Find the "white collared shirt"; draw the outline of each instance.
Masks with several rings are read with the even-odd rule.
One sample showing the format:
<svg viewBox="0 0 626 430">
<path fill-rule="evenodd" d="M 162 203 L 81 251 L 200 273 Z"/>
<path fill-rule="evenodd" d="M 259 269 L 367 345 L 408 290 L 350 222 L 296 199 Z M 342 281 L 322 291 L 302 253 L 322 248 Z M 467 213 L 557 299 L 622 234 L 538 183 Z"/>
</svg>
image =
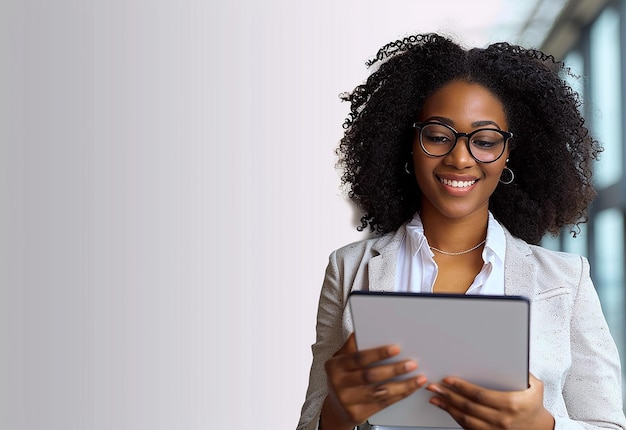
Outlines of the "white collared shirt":
<svg viewBox="0 0 626 430">
<path fill-rule="evenodd" d="M 438 268 L 426 238 L 420 216 L 417 212 L 406 227 L 407 233 L 404 244 L 400 246 L 397 263 L 395 291 L 402 292 L 409 292 L 432 293 L 438 272 Z M 465 294 L 496 295 L 504 295 L 504 263 L 506 246 L 504 230 L 489 211 L 486 241 L 482 254 L 484 265 Z"/>
</svg>

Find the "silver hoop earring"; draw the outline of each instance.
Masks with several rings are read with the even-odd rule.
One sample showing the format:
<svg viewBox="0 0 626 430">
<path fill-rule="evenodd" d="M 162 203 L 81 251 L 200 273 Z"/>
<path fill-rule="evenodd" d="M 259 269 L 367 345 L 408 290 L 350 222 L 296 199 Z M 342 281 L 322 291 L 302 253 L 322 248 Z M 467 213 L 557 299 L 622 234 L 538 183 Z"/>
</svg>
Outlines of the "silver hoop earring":
<svg viewBox="0 0 626 430">
<path fill-rule="evenodd" d="M 412 175 L 412 173 L 409 168 L 409 165 L 408 160 L 405 164 L 405 172 L 410 175 Z"/>
<path fill-rule="evenodd" d="M 506 167 L 502 170 L 501 177 L 499 181 L 499 182 L 506 185 L 511 184 L 514 180 L 515 176 L 513 171 L 510 168 Z"/>
</svg>

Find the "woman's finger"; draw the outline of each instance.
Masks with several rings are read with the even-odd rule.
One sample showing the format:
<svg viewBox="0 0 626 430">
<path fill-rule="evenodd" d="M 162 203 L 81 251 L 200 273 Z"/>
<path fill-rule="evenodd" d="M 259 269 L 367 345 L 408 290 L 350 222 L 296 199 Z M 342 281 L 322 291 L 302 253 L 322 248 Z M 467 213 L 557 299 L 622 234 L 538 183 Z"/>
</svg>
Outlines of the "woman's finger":
<svg viewBox="0 0 626 430">
<path fill-rule="evenodd" d="M 397 345 L 390 345 L 357 351 L 354 333 L 352 333 L 342 347 L 327 361 L 326 366 L 327 372 L 337 369 L 344 371 L 357 370 L 368 367 L 377 362 L 390 358 L 399 354 L 400 350 Z"/>
<path fill-rule="evenodd" d="M 350 335 L 342 347 L 335 353 L 331 359 L 335 362 L 341 364 L 344 369 L 349 370 L 359 369 L 399 354 L 400 350 L 397 345 L 388 345 L 370 349 L 358 350 L 356 344 L 355 335 L 353 331 Z"/>
<path fill-rule="evenodd" d="M 449 377 L 444 379 L 442 384 L 433 384 L 433 391 L 437 389 L 447 394 L 450 398 L 458 400 L 462 398 L 478 404 L 493 408 L 502 408 L 502 392 L 488 389 L 471 383 L 462 379 Z"/>
<path fill-rule="evenodd" d="M 529 374 L 530 387 L 525 390 L 504 392 L 486 389 L 457 378 L 446 378 L 443 382 L 429 385 L 427 389 L 437 395 L 431 399 L 431 403 L 446 411 L 464 428 L 478 429 L 485 428 L 500 428 L 515 423 L 521 428 L 532 428 L 539 423 L 553 423 L 553 419 L 543 407 L 543 383 L 531 374 Z"/>
<path fill-rule="evenodd" d="M 500 418 L 501 414 L 498 410 L 475 401 L 458 393 L 454 390 L 442 384 L 431 384 L 426 389 L 436 394 L 436 397 L 432 398 L 429 402 L 435 405 L 446 411 L 460 424 L 465 427 L 468 427 L 471 421 L 472 425 L 470 428 L 475 428 L 479 427 L 485 423 L 494 423 Z"/>
<path fill-rule="evenodd" d="M 391 382 L 371 387 L 371 396 L 374 400 L 379 401 L 382 399 L 394 399 L 398 397 L 404 398 L 416 391 L 427 383 L 427 379 L 424 374 L 401 381 Z"/>
<path fill-rule="evenodd" d="M 399 346 L 391 345 L 359 351 L 357 349 L 354 334 L 351 334 L 339 351 L 325 363 L 326 372 L 328 377 L 329 393 L 325 401 L 326 408 L 335 410 L 339 414 L 344 416 L 348 422 L 359 423 L 386 407 L 410 395 L 427 383 L 427 379 L 424 375 L 414 376 L 407 375 L 417 369 L 417 363 L 413 360 L 403 360 L 398 362 L 381 364 L 380 362 L 395 356 L 400 352 Z"/>
<path fill-rule="evenodd" d="M 390 382 L 378 385 L 362 386 L 349 387 L 338 393 L 338 397 L 342 404 L 347 407 L 354 405 L 376 404 L 380 405 L 380 409 L 410 395 L 427 383 L 427 378 L 423 375 L 419 375 L 402 381 Z"/>
<path fill-rule="evenodd" d="M 352 370 L 361 369 L 383 360 L 396 356 L 400 353 L 399 347 L 395 345 L 389 345 L 371 349 L 361 350 L 354 353 L 342 356 L 342 364 L 345 370 Z"/>
<path fill-rule="evenodd" d="M 416 362 L 412 360 L 405 360 L 395 363 L 368 367 L 360 369 L 344 372 L 338 375 L 335 380 L 337 384 L 345 386 L 352 386 L 378 384 L 393 378 L 400 377 L 416 370 L 418 366 Z"/>
</svg>

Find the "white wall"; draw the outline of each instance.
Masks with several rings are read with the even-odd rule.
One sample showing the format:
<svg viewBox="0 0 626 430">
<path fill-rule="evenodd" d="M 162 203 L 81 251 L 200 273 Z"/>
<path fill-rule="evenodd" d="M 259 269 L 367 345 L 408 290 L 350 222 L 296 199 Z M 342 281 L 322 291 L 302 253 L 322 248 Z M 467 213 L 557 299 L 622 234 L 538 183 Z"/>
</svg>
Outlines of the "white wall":
<svg viewBox="0 0 626 430">
<path fill-rule="evenodd" d="M 290 1 L 286 0 L 170 1 L 160 0 L 70 1 L 6 0 L 0 7 L 0 244 L 0 429 L 294 429 L 306 389 L 317 301 L 329 251 L 363 236 L 354 229 L 353 213 L 341 196 L 334 152 L 348 108 L 336 95 L 359 84 L 368 75 L 363 63 L 380 45 L 408 33 L 441 29 L 458 34 L 458 24 L 476 11 L 465 0 L 436 2 L 441 7 L 424 14 L 424 5 L 433 2 L 354 0 Z M 468 44 L 483 43 L 480 31 L 460 34 Z M 497 17 L 499 1 L 485 6 L 480 16 Z"/>
</svg>

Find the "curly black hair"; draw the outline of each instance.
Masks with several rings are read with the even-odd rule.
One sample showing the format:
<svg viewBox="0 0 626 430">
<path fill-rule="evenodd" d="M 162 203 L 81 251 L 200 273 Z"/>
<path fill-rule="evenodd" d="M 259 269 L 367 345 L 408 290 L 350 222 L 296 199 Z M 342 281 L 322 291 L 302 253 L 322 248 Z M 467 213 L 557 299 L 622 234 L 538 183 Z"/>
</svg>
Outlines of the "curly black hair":
<svg viewBox="0 0 626 430">
<path fill-rule="evenodd" d="M 511 142 L 510 160 L 506 165 L 515 172 L 515 180 L 511 185 L 499 184 L 490 199 L 489 208 L 496 218 L 514 235 L 530 243 L 537 243 L 548 232 L 556 235 L 564 226 L 571 225 L 573 234 L 578 224 L 587 220 L 587 207 L 596 195 L 591 179 L 591 164 L 602 150 L 598 142 L 591 137 L 580 112 L 581 101 L 578 95 L 561 76 L 569 71 L 562 63 L 540 51 L 504 43 L 493 44 L 484 49 L 465 49 L 448 38 L 435 34 L 424 34 L 407 37 L 384 46 L 368 64 L 379 66 L 365 82 L 343 97 L 351 102 L 350 113 L 344 124 L 345 133 L 337 149 L 338 165 L 343 169 L 342 184 L 348 191 L 348 197 L 365 213 L 359 231 L 370 225 L 371 230 L 381 234 L 395 230 L 411 218 L 419 208 L 421 193 L 414 176 L 405 172 L 407 160 L 411 164 L 410 154 L 415 131 L 412 127 L 428 97 L 438 89 L 454 80 L 463 80 L 480 84 L 490 90 L 503 103 L 509 127 L 514 136 Z"/>
</svg>

